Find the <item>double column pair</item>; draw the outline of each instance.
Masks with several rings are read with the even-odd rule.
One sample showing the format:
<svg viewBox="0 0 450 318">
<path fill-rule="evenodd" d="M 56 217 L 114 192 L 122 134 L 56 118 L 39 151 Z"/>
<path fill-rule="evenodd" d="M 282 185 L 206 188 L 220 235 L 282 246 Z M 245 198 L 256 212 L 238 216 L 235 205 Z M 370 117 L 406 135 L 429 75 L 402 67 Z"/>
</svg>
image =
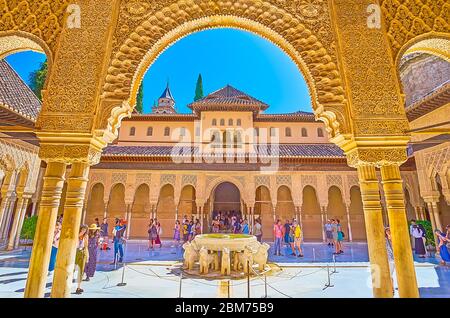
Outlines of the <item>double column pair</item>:
<svg viewBox="0 0 450 318">
<path fill-rule="evenodd" d="M 419 296 L 414 265 L 406 215 L 402 182 L 399 166 L 395 164 L 381 166 L 382 182 L 386 200 L 394 258 L 395 270 L 397 278 L 397 283 L 400 297 L 405 298 L 414 298 Z M 392 297 L 392 283 L 390 274 L 382 212 L 379 184 L 376 172 L 375 166 L 371 165 L 360 165 L 357 167 L 364 210 L 366 228 L 370 263 L 372 267 L 372 285 L 374 297 L 388 298 Z"/>
<path fill-rule="evenodd" d="M 62 162 L 55 162 L 49 161 L 45 173 L 37 225 L 27 281 L 25 291 L 25 297 L 30 298 L 44 297 L 51 251 L 56 221 L 61 198 L 67 164 Z M 88 180 L 89 164 L 81 162 L 73 163 L 67 181 L 66 199 L 64 208 L 63 221 L 58 250 L 51 294 L 52 297 L 69 297 L 71 288 L 74 269 L 74 264 L 86 188 Z"/>
</svg>

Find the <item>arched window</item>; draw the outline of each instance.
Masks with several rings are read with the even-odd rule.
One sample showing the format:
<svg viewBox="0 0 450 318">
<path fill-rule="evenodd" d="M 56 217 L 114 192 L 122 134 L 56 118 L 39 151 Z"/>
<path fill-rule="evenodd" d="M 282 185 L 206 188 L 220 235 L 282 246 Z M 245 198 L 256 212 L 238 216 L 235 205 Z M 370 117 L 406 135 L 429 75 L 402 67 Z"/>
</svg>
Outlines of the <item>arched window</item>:
<svg viewBox="0 0 450 318">
<path fill-rule="evenodd" d="M 153 134 L 153 127 L 148 127 L 147 132 L 147 136 L 152 136 Z"/>
<path fill-rule="evenodd" d="M 242 147 L 242 135 L 240 131 L 237 131 L 235 134 L 234 139 L 235 147 L 240 148 Z"/>
<path fill-rule="evenodd" d="M 223 126 L 225 125 L 225 120 L 223 119 L 220 120 L 220 125 Z"/>
<path fill-rule="evenodd" d="M 217 126 L 217 119 L 213 119 L 212 122 L 212 126 Z"/>
<path fill-rule="evenodd" d="M 211 143 L 214 145 L 212 146 L 217 146 L 221 144 L 220 132 L 218 131 L 214 131 L 212 134 L 211 139 Z"/>
<path fill-rule="evenodd" d="M 239 126 L 241 126 L 241 119 L 237 119 L 236 125 Z"/>
<path fill-rule="evenodd" d="M 234 137 L 232 131 L 231 131 L 228 130 L 223 132 L 223 140 L 222 140 L 224 147 L 233 147 Z"/>
<path fill-rule="evenodd" d="M 276 128 L 272 127 L 270 129 L 270 137 L 272 137 L 276 136 Z"/>
<path fill-rule="evenodd" d="M 324 137 L 324 133 L 322 128 L 318 128 L 317 131 L 318 138 L 319 137 Z"/>
<path fill-rule="evenodd" d="M 165 127 L 164 132 L 164 136 L 170 136 L 170 127 Z"/>
<path fill-rule="evenodd" d="M 135 136 L 136 130 L 136 128 L 135 127 L 131 127 L 130 130 L 129 136 L 130 135 L 131 136 Z"/>
<path fill-rule="evenodd" d="M 287 137 L 291 137 L 292 136 L 291 133 L 291 128 L 290 127 L 286 127 L 285 130 L 285 136 Z"/>
<path fill-rule="evenodd" d="M 185 127 L 181 127 L 180 130 L 180 137 L 182 137 L 186 136 L 186 128 Z"/>
<path fill-rule="evenodd" d="M 233 126 L 233 119 L 229 119 L 228 121 L 228 125 L 231 126 Z"/>
<path fill-rule="evenodd" d="M 308 136 L 307 131 L 307 129 L 306 128 L 302 128 L 301 131 L 301 136 L 303 137 L 307 137 Z"/>
</svg>

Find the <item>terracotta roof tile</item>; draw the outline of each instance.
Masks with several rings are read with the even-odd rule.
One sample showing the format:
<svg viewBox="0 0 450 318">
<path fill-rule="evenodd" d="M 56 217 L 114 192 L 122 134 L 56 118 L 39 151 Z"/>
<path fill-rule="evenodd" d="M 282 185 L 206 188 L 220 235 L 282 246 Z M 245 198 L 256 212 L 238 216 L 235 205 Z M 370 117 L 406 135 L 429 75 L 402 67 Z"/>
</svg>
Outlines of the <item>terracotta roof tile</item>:
<svg viewBox="0 0 450 318">
<path fill-rule="evenodd" d="M 4 107 L 28 119 L 35 121 L 41 109 L 41 103 L 34 93 L 4 59 L 0 59 L 0 107 Z"/>
<path fill-rule="evenodd" d="M 268 105 L 257 99 L 229 85 L 228 85 L 223 88 L 216 91 L 206 96 L 199 100 L 188 105 L 192 109 L 199 108 L 199 107 L 204 109 L 205 106 L 215 106 L 219 105 L 224 106 L 229 105 L 234 107 L 245 106 L 250 106 L 257 107 L 263 110 L 267 109 Z"/>
<path fill-rule="evenodd" d="M 280 157 L 289 158 L 287 157 L 310 158 L 344 158 L 344 155 L 341 149 L 335 145 L 331 144 L 301 144 L 293 145 L 283 144 L 278 147 L 267 145 L 256 145 L 256 150 L 261 156 L 274 155 L 279 154 Z M 181 146 L 176 148 L 172 146 L 124 146 L 110 145 L 103 152 L 103 156 L 115 156 L 119 157 L 130 156 L 146 156 L 150 157 L 157 156 L 164 157 L 171 156 L 172 153 L 179 155 L 184 155 L 199 154 L 199 148 L 196 146 L 190 146 L 183 148 Z"/>
</svg>

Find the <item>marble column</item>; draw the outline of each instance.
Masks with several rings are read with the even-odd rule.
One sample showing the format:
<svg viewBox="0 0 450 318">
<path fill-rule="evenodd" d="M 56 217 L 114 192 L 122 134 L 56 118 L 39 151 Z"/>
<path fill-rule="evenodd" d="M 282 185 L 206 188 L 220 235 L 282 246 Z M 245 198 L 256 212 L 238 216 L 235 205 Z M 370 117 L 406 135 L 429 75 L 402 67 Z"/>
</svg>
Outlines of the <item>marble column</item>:
<svg viewBox="0 0 450 318">
<path fill-rule="evenodd" d="M 403 182 L 401 178 L 399 165 L 386 165 L 381 167 L 382 182 L 386 199 L 389 221 L 391 232 L 398 288 L 400 297 L 405 298 L 415 298 L 419 297 L 411 245 L 405 207 L 403 187 Z"/>
<path fill-rule="evenodd" d="M 132 203 L 128 203 L 130 204 L 127 204 L 127 215 L 125 220 L 127 221 L 126 235 L 126 239 L 129 239 L 130 235 L 131 227 L 132 207 Z"/>
<path fill-rule="evenodd" d="M 16 234 L 14 246 L 13 248 L 16 249 L 19 247 L 20 240 L 20 236 L 22 229 L 25 217 L 30 199 L 28 197 L 24 204 L 23 209 L 19 223 L 19 226 L 17 232 L 16 230 Z"/>
<path fill-rule="evenodd" d="M 63 187 L 66 168 L 66 163 L 54 162 L 51 161 L 47 163 L 43 184 L 41 201 L 39 209 L 39 214 L 30 262 L 29 271 L 25 288 L 24 297 L 29 298 L 40 298 L 44 297 L 45 287 L 47 279 L 48 269 L 55 225 Z"/>
<path fill-rule="evenodd" d="M 325 206 L 321 206 L 321 230 L 323 242 L 326 242 L 325 230 L 324 232 L 323 228 L 325 223 L 326 217 L 326 211 L 327 207 Z"/>
<path fill-rule="evenodd" d="M 26 196 L 23 194 L 19 193 L 18 196 L 18 202 L 16 207 L 15 210 L 13 223 L 8 238 L 7 250 L 13 250 L 15 245 L 15 243 L 20 224 L 26 212 L 27 204 L 29 197 L 30 196 Z"/>
<path fill-rule="evenodd" d="M 350 213 L 350 204 L 346 203 L 348 204 L 345 204 L 346 210 L 347 221 L 348 229 L 348 236 L 349 242 L 351 242 L 353 241 L 352 234 L 351 222 Z"/>
<path fill-rule="evenodd" d="M 9 189 L 13 173 L 12 171 L 7 171 L 3 179 L 3 184 L 1 188 L 1 200 L 2 198 L 0 205 L 0 231 L 3 227 L 4 221 L 4 219 L 6 219 L 5 215 L 7 212 L 11 197 L 12 192 Z"/>
<path fill-rule="evenodd" d="M 375 167 L 370 165 L 361 165 L 357 167 L 363 205 L 369 257 L 372 271 L 372 285 L 374 298 L 392 298 L 392 285 L 387 254 L 383 222 L 381 202 L 378 179 L 376 173 Z"/>
<path fill-rule="evenodd" d="M 75 258 L 78 242 L 78 238 L 81 220 L 81 216 L 84 203 L 85 193 L 88 180 L 89 167 L 89 163 L 73 163 L 67 181 L 67 188 L 62 227 L 56 262 L 51 295 L 52 298 L 66 298 L 70 297 L 73 276 L 75 263 Z"/>
<path fill-rule="evenodd" d="M 3 224 L 1 228 L 1 232 L 0 237 L 3 241 L 3 239 L 7 239 L 7 235 L 11 224 L 10 219 L 14 216 L 14 212 L 16 204 L 16 198 L 17 200 L 16 194 L 12 193 L 9 198 L 7 205 L 7 207 L 4 214 L 3 220 Z"/>
<path fill-rule="evenodd" d="M 445 230 L 443 229 L 441 220 L 440 216 L 438 203 L 437 201 L 433 201 L 432 203 L 431 201 L 432 210 L 434 218 L 436 229 L 438 229 L 441 231 Z"/>
</svg>

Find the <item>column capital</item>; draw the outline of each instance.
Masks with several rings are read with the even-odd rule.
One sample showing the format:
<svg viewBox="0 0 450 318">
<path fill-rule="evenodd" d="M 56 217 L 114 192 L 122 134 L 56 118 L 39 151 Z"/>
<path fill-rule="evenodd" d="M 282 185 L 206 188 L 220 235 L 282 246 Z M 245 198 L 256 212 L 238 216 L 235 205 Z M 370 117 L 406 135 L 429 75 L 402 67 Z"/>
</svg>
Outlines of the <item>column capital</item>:
<svg viewBox="0 0 450 318">
<path fill-rule="evenodd" d="M 438 194 L 430 194 L 432 195 L 423 196 L 423 198 L 424 202 L 428 205 L 429 204 L 435 204 L 439 202 L 440 195 Z"/>
<path fill-rule="evenodd" d="M 102 151 L 106 144 L 90 134 L 78 133 L 45 132 L 38 132 L 37 135 L 39 137 L 40 143 L 39 157 L 46 162 L 59 162 L 68 164 L 79 163 L 86 163 L 90 165 L 94 165 L 99 163 Z"/>
<path fill-rule="evenodd" d="M 407 161 L 407 144 L 410 138 L 409 136 L 387 136 L 379 137 L 366 136 L 362 137 L 354 138 L 350 140 L 344 140 L 338 144 L 347 156 L 347 162 L 350 167 L 357 168 L 358 166 L 365 165 L 379 167 L 387 165 L 400 165 Z"/>
</svg>

